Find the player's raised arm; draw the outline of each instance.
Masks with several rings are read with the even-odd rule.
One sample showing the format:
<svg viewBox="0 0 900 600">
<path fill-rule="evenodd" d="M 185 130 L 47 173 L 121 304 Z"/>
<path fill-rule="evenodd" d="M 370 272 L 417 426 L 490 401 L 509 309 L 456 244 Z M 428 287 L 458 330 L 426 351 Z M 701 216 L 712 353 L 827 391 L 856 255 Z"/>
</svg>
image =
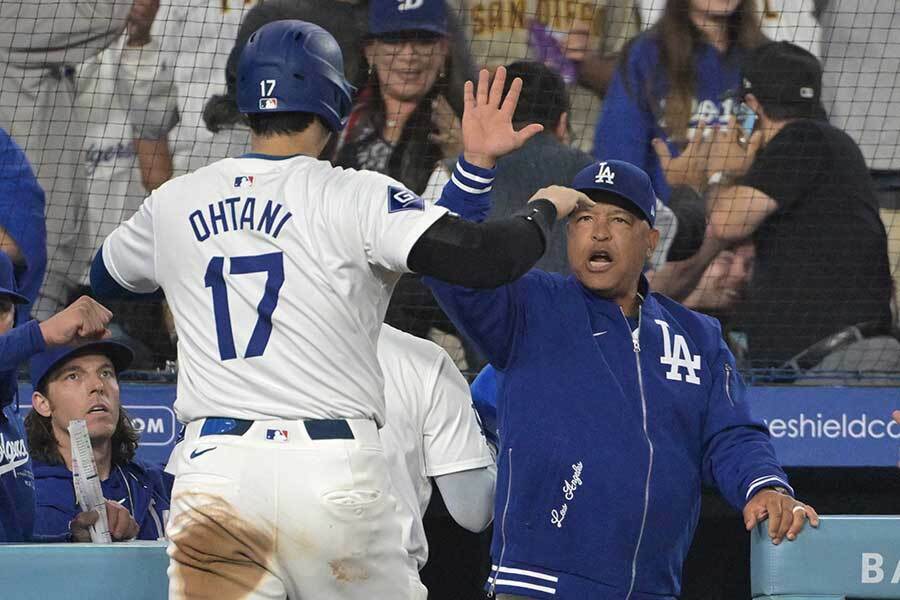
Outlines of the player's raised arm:
<svg viewBox="0 0 900 600">
<path fill-rule="evenodd" d="M 480 224 L 467 222 L 454 215 L 446 215 L 437 220 L 414 244 L 408 256 L 407 265 L 411 271 L 460 285 L 476 288 L 496 287 L 517 279 L 535 264 L 544 252 L 546 240 L 556 221 L 566 218 L 577 206 L 589 206 L 593 203 L 581 192 L 558 186 L 538 190 L 523 210 L 509 218 Z M 445 202 L 448 198 L 464 202 L 466 194 L 481 195 L 489 192 L 493 169 L 497 158 L 522 146 L 528 139 L 543 130 L 541 125 L 531 124 L 516 132 L 511 123 L 523 82 L 518 77 L 514 80 L 506 97 L 501 100 L 506 74 L 505 67 L 499 67 L 491 84 L 486 70 L 481 71 L 476 91 L 471 81 L 466 83 L 462 124 L 464 143 L 464 156 L 451 181 L 445 189 L 440 203 L 453 209 L 453 202 Z"/>
</svg>

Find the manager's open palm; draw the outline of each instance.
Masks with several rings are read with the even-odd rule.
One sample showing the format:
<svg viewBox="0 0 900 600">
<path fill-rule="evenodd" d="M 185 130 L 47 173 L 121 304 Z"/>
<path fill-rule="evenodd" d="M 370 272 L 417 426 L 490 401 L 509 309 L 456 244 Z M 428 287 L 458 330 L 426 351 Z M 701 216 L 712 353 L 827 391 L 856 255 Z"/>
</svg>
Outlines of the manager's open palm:
<svg viewBox="0 0 900 600">
<path fill-rule="evenodd" d="M 476 92 L 471 81 L 466 82 L 464 93 L 464 111 L 462 121 L 463 143 L 466 160 L 473 164 L 489 168 L 493 166 L 496 159 L 520 147 L 530 138 L 544 129 L 539 124 L 530 124 L 518 131 L 513 128 L 512 120 L 523 83 L 518 77 L 514 80 L 505 98 L 502 99 L 507 70 L 502 66 L 497 68 L 493 82 L 489 82 L 489 74 L 487 70 L 480 71 Z"/>
</svg>

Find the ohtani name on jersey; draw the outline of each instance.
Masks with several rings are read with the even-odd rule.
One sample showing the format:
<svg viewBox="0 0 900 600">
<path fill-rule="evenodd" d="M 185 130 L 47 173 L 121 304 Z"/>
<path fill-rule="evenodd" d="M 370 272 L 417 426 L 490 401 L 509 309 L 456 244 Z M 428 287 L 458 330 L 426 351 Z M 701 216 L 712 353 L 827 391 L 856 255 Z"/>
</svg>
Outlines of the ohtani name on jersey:
<svg viewBox="0 0 900 600">
<path fill-rule="evenodd" d="M 292 218 L 292 214 L 279 203 L 269 200 L 264 203 L 253 197 L 231 197 L 208 205 L 206 210 L 196 210 L 189 215 L 189 222 L 197 240 L 201 243 L 211 236 L 233 231 L 249 230 L 263 232 L 277 239 L 285 224 Z"/>
</svg>

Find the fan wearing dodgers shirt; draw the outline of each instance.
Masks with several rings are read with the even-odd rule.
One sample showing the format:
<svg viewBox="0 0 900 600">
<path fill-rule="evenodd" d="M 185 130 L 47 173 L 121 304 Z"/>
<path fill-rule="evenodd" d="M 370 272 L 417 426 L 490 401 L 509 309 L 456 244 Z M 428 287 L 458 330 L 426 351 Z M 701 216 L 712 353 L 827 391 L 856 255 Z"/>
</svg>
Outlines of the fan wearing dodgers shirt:
<svg viewBox="0 0 900 600">
<path fill-rule="evenodd" d="M 467 382 L 445 350 L 433 342 L 413 336 L 384 324 L 382 328 L 377 351 L 384 378 L 387 419 L 381 434 L 391 471 L 392 482 L 400 504 L 403 538 L 414 571 L 422 570 L 428 560 L 428 544 L 422 519 L 432 495 L 432 479 L 437 484 L 449 513 L 460 526 L 475 533 L 483 531 L 492 521 L 496 470 L 494 459 L 474 410 Z"/>
<path fill-rule="evenodd" d="M 301 21 L 279 21 L 263 26 L 249 38 L 238 63 L 238 105 L 251 127 L 253 153 L 221 161 L 170 181 L 154 191 L 131 219 L 109 235 L 94 260 L 91 283 L 99 294 L 165 292 L 175 319 L 180 367 L 176 412 L 186 426 L 185 439 L 173 461 L 176 474 L 169 527 L 170 598 L 203 598 L 212 593 L 252 598 L 421 598 L 426 592 L 409 568 L 378 430 L 384 422 L 383 380 L 375 352 L 381 325 L 393 286 L 402 272 L 416 272 L 470 287 L 494 287 L 522 275 L 539 257 L 554 221 L 592 202 L 580 192 L 558 187 L 543 189 L 520 215 L 491 223 L 473 225 L 428 204 L 385 175 L 336 168 L 316 158 L 333 132 L 341 129 L 349 112 L 351 88 L 343 76 L 341 55 L 335 40 L 321 28 Z M 500 69 L 489 87 L 487 71 L 481 72 L 477 92 L 467 83 L 463 124 L 465 153 L 444 193 L 451 196 L 489 190 L 495 158 L 516 148 L 542 128 L 533 124 L 517 132 L 510 125 L 521 83 L 517 81 L 501 105 L 505 71 Z"/>
</svg>

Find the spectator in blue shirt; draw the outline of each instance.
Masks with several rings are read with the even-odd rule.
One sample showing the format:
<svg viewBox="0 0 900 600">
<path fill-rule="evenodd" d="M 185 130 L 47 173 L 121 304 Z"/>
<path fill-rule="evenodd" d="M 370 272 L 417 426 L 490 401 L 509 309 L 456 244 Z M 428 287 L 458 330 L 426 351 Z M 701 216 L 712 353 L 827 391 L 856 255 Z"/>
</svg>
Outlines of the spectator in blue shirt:
<svg viewBox="0 0 900 600">
<path fill-rule="evenodd" d="M 77 419 L 86 420 L 102 490 L 106 500 L 111 534 L 114 540 L 142 539 L 153 540 L 165 538 L 164 524 L 168 510 L 172 480 L 170 476 L 135 459 L 138 436 L 120 402 L 118 374 L 130 365 L 134 355 L 127 346 L 111 341 L 99 341 L 62 347 L 36 355 L 31 362 L 31 373 L 34 390 L 32 401 L 34 410 L 26 417 L 25 424 L 34 465 L 36 506 L 35 531 L 37 535 L 59 536 L 69 534 L 80 542 L 78 536 L 89 537 L 85 523 L 96 521 L 96 515 L 81 512 L 75 497 L 72 471 L 71 444 L 68 432 L 69 421 Z"/>
<path fill-rule="evenodd" d="M 671 186 L 683 184 L 701 188 L 706 182 L 703 172 L 694 168 L 694 153 L 709 150 L 705 145 L 688 145 L 699 124 L 726 125 L 733 110 L 733 100 L 721 100 L 724 94 L 738 85 L 741 59 L 747 50 L 763 42 L 754 0 L 669 0 L 658 23 L 632 41 L 624 52 L 620 66 L 610 85 L 597 126 L 593 154 L 597 158 L 623 160 L 639 167 L 649 174 L 656 194 L 664 203 L 668 202 Z M 654 145 L 668 145 L 667 152 L 676 157 L 664 170 Z"/>
</svg>

